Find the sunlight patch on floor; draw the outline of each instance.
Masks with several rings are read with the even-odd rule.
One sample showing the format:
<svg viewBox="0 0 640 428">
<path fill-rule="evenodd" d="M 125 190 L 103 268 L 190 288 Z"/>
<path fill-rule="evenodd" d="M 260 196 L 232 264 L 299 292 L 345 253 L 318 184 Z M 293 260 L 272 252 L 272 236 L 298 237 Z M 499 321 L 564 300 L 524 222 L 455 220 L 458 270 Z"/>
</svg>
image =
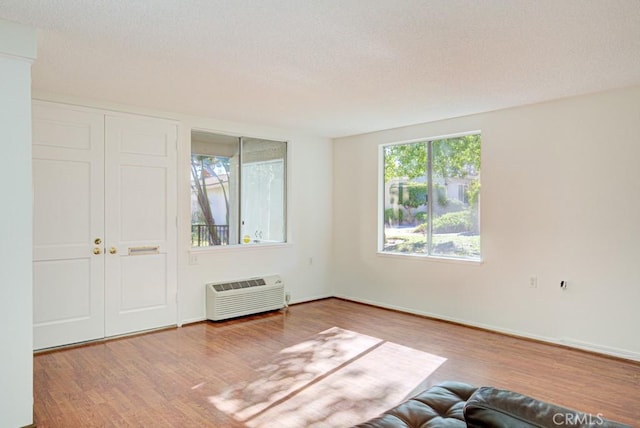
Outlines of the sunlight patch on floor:
<svg viewBox="0 0 640 428">
<path fill-rule="evenodd" d="M 404 399 L 421 382 L 445 362 L 445 358 L 355 332 L 334 327 L 316 335 L 309 340 L 282 350 L 273 362 L 260 369 L 253 381 L 239 384 L 217 395 L 209 397 L 209 401 L 220 410 L 251 427 L 313 427 L 347 426 L 373 417 Z"/>
</svg>

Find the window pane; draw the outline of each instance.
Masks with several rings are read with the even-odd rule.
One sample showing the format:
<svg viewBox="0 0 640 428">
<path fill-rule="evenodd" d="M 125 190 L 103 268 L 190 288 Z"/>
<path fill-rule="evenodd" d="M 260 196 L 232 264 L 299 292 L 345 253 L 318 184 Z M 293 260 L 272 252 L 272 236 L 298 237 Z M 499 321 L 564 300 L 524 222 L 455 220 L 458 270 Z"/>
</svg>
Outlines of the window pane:
<svg viewBox="0 0 640 428">
<path fill-rule="evenodd" d="M 480 135 L 470 135 L 462 137 L 437 140 L 432 142 L 432 183 L 434 195 L 432 211 L 433 215 L 431 254 L 435 255 L 476 259 L 480 257 L 479 210 L 480 140 Z"/>
<path fill-rule="evenodd" d="M 388 146 L 384 147 L 384 234 L 383 251 L 403 253 L 428 253 L 426 236 L 427 226 L 427 152 L 426 143 L 414 143 Z"/>
<path fill-rule="evenodd" d="M 242 142 L 242 160 L 241 181 L 242 185 L 241 226 L 242 244 L 257 243 L 276 243 L 285 242 L 286 238 L 285 216 L 286 202 L 286 189 L 285 185 L 286 171 L 286 143 L 282 142 L 248 138 L 244 138 Z"/>
<path fill-rule="evenodd" d="M 238 243 L 237 218 L 238 190 L 237 169 L 239 154 L 239 138 L 193 131 L 192 136 L 191 179 L 191 233 L 192 247 L 201 247 L 234 244 Z"/>
</svg>

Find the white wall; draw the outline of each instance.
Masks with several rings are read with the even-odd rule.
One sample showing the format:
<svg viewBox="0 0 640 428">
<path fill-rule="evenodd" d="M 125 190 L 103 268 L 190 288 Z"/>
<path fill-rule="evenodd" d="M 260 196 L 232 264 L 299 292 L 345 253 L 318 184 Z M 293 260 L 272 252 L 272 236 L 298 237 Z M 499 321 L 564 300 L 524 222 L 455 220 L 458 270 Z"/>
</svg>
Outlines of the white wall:
<svg viewBox="0 0 640 428">
<path fill-rule="evenodd" d="M 338 296 L 497 330 L 640 360 L 640 310 L 640 107 L 640 86 L 613 91 L 334 140 L 334 213 L 333 278 Z M 378 168 L 378 148 L 380 144 L 476 130 L 482 130 L 482 175 L 481 208 L 483 264 L 477 264 L 377 254 Z M 529 288 L 529 276 L 538 277 L 538 288 Z M 560 290 L 560 280 L 569 281 L 568 290 Z"/>
<path fill-rule="evenodd" d="M 0 213 L 0 343 L 2 347 L 0 354 L 0 427 L 16 427 L 29 425 L 33 422 L 32 287 L 31 263 L 32 259 L 32 216 L 31 137 L 30 69 L 36 46 L 35 30 L 0 20 L 0 143 L 3 151 L 0 157 L 0 195 L 2 199 Z"/>
<path fill-rule="evenodd" d="M 291 293 L 291 303 L 332 296 L 333 292 L 329 279 L 329 265 L 331 256 L 332 186 L 332 144 L 330 139 L 307 135 L 303 132 L 229 122 L 171 112 L 156 111 L 143 108 L 43 92 L 34 92 L 34 98 L 45 100 L 166 118 L 180 121 L 178 183 L 179 245 L 178 260 L 179 323 L 187 323 L 205 319 L 205 283 L 210 282 L 245 278 L 267 274 L 280 274 L 285 282 L 285 290 Z M 262 138 L 289 142 L 288 149 L 290 153 L 288 191 L 288 209 L 289 243 L 276 246 L 246 247 L 229 247 L 190 251 L 190 134 L 192 128 L 211 131 L 215 133 Z"/>
</svg>

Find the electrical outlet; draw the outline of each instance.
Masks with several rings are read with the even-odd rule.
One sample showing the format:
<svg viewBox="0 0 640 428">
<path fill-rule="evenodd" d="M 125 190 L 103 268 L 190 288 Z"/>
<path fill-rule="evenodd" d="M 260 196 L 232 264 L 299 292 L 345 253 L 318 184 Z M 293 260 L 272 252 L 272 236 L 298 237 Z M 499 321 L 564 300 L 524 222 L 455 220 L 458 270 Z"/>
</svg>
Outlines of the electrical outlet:
<svg viewBox="0 0 640 428">
<path fill-rule="evenodd" d="M 536 276 L 531 276 L 529 279 L 529 288 L 537 288 L 538 286 L 538 280 Z"/>
<path fill-rule="evenodd" d="M 189 256 L 189 264 L 192 265 L 197 265 L 198 263 L 198 255 L 195 253 L 190 253 Z"/>
</svg>

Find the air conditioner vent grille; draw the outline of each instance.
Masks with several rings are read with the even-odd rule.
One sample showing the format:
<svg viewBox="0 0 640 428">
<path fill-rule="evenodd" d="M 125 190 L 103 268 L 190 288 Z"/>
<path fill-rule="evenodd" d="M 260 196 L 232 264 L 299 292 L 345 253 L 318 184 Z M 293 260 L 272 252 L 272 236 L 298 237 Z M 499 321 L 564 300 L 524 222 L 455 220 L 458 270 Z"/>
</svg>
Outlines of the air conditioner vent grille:
<svg viewBox="0 0 640 428">
<path fill-rule="evenodd" d="M 242 281 L 229 282 L 216 284 L 212 284 L 214 289 L 219 292 L 228 290 L 245 288 L 266 285 L 264 278 L 257 278 L 259 279 L 254 279 Z"/>
</svg>

